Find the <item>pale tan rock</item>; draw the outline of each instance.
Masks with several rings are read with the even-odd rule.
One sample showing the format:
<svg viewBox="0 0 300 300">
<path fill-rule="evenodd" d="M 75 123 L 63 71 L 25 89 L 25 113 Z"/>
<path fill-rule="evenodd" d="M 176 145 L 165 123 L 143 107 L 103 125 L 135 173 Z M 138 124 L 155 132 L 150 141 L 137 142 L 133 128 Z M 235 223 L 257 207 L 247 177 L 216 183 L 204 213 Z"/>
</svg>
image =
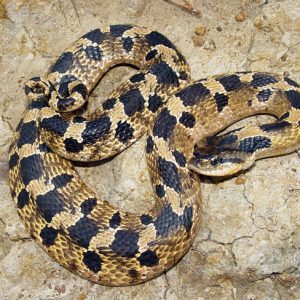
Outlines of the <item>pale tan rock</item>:
<svg viewBox="0 0 300 300">
<path fill-rule="evenodd" d="M 206 40 L 202 37 L 204 36 L 198 35 L 196 35 L 192 37 L 192 40 L 195 46 L 200 47 L 204 45 L 205 41 Z"/>
<path fill-rule="evenodd" d="M 123 0 L 123 3 L 125 11 L 131 16 L 140 16 L 143 12 L 145 8 L 146 4 L 146 1 L 144 0 Z"/>
<path fill-rule="evenodd" d="M 198 35 L 202 36 L 206 33 L 207 29 L 206 27 L 202 26 L 197 26 L 195 29 L 195 34 Z"/>
<path fill-rule="evenodd" d="M 235 20 L 238 22 L 244 22 L 246 20 L 247 16 L 244 11 L 240 11 L 235 17 Z"/>
<path fill-rule="evenodd" d="M 295 153 L 283 157 L 261 160 L 250 170 L 239 176 L 222 181 L 214 181 L 203 177 L 203 204 L 202 227 L 191 249 L 179 263 L 164 275 L 142 285 L 117 289 L 93 284 L 80 278 L 61 267 L 43 252 L 30 237 L 19 219 L 12 201 L 6 179 L 7 171 L 7 149 L 13 132 L 27 103 L 23 90 L 24 83 L 31 77 L 43 74 L 67 46 L 81 35 L 94 28 L 120 23 L 132 23 L 150 27 L 163 33 L 176 44 L 191 65 L 193 79 L 198 79 L 216 74 L 247 70 L 269 71 L 286 74 L 300 83 L 299 21 L 300 3 L 294 0 L 274 1 L 220 1 L 190 1 L 194 7 L 202 11 L 201 25 L 210 29 L 205 32 L 205 40 L 215 42 L 214 52 L 200 47 L 194 47 L 192 39 L 195 29 L 199 24 L 199 18 L 163 1 L 146 1 L 146 6 L 138 15 L 132 14 L 125 9 L 123 0 L 83 1 L 35 1 L 5 0 L 0 5 L 0 78 L 1 86 L 0 109 L 0 173 L 0 295 L 0 299 L 205 299 L 283 299 L 292 300 L 300 299 L 300 273 L 299 269 L 300 253 L 300 179 L 299 154 Z M 77 167 L 82 177 L 100 196 L 124 210 L 140 213 L 149 210 L 153 204 L 152 192 L 144 155 L 145 137 L 111 161 L 92 167 Z M 90 110 L 95 109 L 103 97 L 135 71 L 128 68 L 118 68 L 107 74 L 90 99 Z M 242 9 L 248 17 L 242 23 L 236 22 L 234 16 Z"/>
</svg>

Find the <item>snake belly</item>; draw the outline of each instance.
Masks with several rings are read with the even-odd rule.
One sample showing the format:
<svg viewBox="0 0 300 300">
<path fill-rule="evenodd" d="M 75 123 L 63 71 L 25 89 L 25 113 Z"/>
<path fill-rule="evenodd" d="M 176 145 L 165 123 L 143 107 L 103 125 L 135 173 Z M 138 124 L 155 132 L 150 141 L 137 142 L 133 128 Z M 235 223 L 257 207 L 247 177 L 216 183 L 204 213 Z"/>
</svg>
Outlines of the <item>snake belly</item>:
<svg viewBox="0 0 300 300">
<path fill-rule="evenodd" d="M 189 69 L 183 57 L 168 39 L 157 32 L 144 28 L 128 25 L 114 25 L 107 28 L 95 30 L 83 36 L 64 52 L 43 78 L 34 78 L 26 87 L 26 93 L 33 99 L 26 110 L 16 130 L 10 150 L 9 167 L 9 179 L 12 196 L 16 204 L 19 215 L 32 237 L 46 252 L 62 265 L 78 275 L 100 284 L 115 286 L 131 285 L 143 282 L 157 276 L 174 265 L 189 249 L 199 231 L 201 210 L 201 195 L 199 176 L 188 167 L 194 156 L 194 145 L 208 136 L 212 136 L 239 119 L 258 113 L 271 113 L 280 119 L 275 125 L 255 128 L 247 132 L 247 137 L 236 138 L 245 146 L 238 150 L 260 157 L 291 152 L 299 147 L 300 92 L 298 84 L 289 78 L 267 73 L 241 73 L 221 75 L 190 83 Z M 70 160 L 91 161 L 105 158 L 122 151 L 147 131 L 150 126 L 146 146 L 147 163 L 154 191 L 155 205 L 147 214 L 139 215 L 120 211 L 96 195 L 79 177 Z M 121 85 L 103 102 L 102 107 L 91 116 L 86 118 L 69 113 L 84 103 L 89 93 L 107 70 L 120 63 L 127 63 L 140 67 L 140 72 Z"/>
</svg>

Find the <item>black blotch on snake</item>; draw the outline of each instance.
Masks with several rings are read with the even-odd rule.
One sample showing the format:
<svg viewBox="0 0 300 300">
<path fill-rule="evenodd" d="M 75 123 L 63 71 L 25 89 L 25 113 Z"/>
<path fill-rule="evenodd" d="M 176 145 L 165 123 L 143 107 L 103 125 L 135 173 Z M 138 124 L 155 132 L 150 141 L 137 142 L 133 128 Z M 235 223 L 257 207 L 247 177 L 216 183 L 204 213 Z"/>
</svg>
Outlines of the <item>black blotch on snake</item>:
<svg viewBox="0 0 300 300">
<path fill-rule="evenodd" d="M 73 225 L 68 228 L 69 233 L 71 238 L 72 239 L 79 245 L 87 249 L 92 238 L 98 234 L 99 230 L 99 229 L 95 221 L 92 220 L 86 216 L 84 216 L 78 221 Z"/>
</svg>

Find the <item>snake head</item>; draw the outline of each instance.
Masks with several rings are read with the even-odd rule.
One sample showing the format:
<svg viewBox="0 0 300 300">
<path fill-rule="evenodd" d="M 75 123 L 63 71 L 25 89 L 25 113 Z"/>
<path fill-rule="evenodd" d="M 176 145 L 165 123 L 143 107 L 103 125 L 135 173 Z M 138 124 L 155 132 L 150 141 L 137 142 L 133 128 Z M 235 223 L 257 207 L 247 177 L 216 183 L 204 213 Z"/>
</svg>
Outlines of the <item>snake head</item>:
<svg viewBox="0 0 300 300">
<path fill-rule="evenodd" d="M 244 152 L 239 150 L 239 144 L 235 134 L 230 133 L 220 136 L 216 136 L 208 138 L 206 144 L 196 145 L 194 151 L 193 156 L 190 160 L 188 166 L 190 169 L 200 174 L 208 176 L 230 176 L 237 173 L 250 167 L 254 164 L 255 160 L 255 156 L 251 153 Z"/>
<path fill-rule="evenodd" d="M 46 80 L 45 80 L 40 77 L 33 77 L 35 78 L 31 78 L 25 85 L 25 93 L 29 99 L 34 101 L 35 100 L 40 99 L 43 97 L 49 98 L 50 96 L 51 89 L 50 88 L 50 83 Z"/>
</svg>

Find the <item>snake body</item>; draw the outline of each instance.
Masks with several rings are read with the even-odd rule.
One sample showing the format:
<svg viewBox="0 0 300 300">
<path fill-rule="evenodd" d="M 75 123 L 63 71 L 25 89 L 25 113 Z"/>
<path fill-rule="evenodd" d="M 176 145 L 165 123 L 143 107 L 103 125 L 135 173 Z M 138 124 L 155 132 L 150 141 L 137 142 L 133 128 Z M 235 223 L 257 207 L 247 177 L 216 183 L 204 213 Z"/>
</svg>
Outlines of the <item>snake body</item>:
<svg viewBox="0 0 300 300">
<path fill-rule="evenodd" d="M 196 172 L 213 175 L 227 175 L 249 167 L 256 159 L 290 152 L 300 147 L 300 87 L 294 80 L 274 74 L 249 72 L 221 75 L 192 82 L 185 59 L 170 41 L 159 33 L 145 28 L 128 25 L 114 25 L 106 28 L 93 30 L 79 39 L 60 56 L 43 78 L 34 78 L 26 85 L 25 92 L 31 100 L 17 128 L 10 148 L 9 161 L 9 179 L 12 196 L 16 204 L 19 215 L 31 235 L 45 251 L 62 265 L 77 274 L 94 282 L 114 286 L 138 284 L 157 276 L 175 264 L 187 251 L 195 239 L 200 226 L 201 204 L 200 180 Z M 154 191 L 155 203 L 153 209 L 146 214 L 140 215 L 122 212 L 97 196 L 80 178 L 70 160 L 90 161 L 106 158 L 122 151 L 147 131 L 146 158 Z M 89 93 L 106 71 L 122 62 L 139 67 L 140 71 L 118 87 L 94 114 L 85 118 L 75 111 L 84 104 Z M 247 126 L 221 136 L 214 136 L 220 131 L 240 119 L 259 113 L 274 114 L 278 119 L 275 123 L 258 126 Z"/>
</svg>

